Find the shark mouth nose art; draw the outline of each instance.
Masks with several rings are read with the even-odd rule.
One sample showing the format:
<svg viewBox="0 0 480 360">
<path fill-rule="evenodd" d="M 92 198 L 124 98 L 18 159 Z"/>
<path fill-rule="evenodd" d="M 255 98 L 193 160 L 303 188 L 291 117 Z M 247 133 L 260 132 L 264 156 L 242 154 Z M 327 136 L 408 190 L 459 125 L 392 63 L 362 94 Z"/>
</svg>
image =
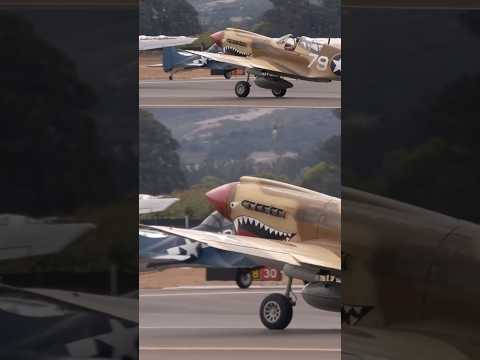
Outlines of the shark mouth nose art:
<svg viewBox="0 0 480 360">
<path fill-rule="evenodd" d="M 247 232 L 248 233 L 253 234 L 258 237 L 276 240 L 282 240 L 289 241 L 296 234 L 280 231 L 268 226 L 260 221 L 256 219 L 246 216 L 242 216 L 235 219 L 234 220 L 235 231 L 240 234 Z"/>
<path fill-rule="evenodd" d="M 242 51 L 234 47 L 229 46 L 225 46 L 224 49 L 224 53 L 228 55 L 233 55 L 246 57 L 250 55 L 252 55 L 248 52 Z"/>
</svg>

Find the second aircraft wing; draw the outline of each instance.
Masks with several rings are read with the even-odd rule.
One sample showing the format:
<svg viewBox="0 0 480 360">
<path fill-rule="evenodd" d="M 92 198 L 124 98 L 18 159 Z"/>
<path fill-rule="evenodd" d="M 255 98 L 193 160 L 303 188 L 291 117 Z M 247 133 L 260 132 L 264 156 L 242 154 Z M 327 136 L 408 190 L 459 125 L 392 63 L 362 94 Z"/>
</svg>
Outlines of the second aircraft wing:
<svg viewBox="0 0 480 360">
<path fill-rule="evenodd" d="M 341 261 L 340 257 L 328 248 L 316 245 L 292 242 L 283 242 L 260 238 L 226 234 L 213 233 L 188 229 L 182 229 L 160 226 L 151 226 L 150 229 L 155 229 L 165 233 L 179 236 L 203 243 L 222 250 L 231 251 L 247 255 L 281 262 L 292 265 L 301 266 L 305 264 L 316 266 L 327 269 L 341 270 Z"/>
</svg>

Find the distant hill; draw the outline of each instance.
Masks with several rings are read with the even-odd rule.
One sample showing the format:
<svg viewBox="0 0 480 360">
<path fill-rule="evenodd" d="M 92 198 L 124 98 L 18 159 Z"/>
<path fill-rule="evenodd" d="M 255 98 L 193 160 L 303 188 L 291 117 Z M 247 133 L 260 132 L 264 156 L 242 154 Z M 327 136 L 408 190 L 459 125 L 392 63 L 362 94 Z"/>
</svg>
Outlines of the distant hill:
<svg viewBox="0 0 480 360">
<path fill-rule="evenodd" d="M 299 111 L 287 109 L 252 109 L 248 110 L 240 109 L 197 109 L 193 111 L 183 111 L 164 109 L 150 111 L 159 121 L 172 131 L 173 137 L 179 142 L 182 161 L 186 164 L 193 164 L 207 159 L 238 159 L 245 158 L 256 152 L 266 152 L 274 150 L 283 153 L 287 152 L 298 153 L 310 147 L 315 147 L 319 142 L 340 133 L 340 123 L 335 110 L 326 110 L 320 111 L 316 109 Z"/>
<path fill-rule="evenodd" d="M 328 140 L 340 134 L 339 111 L 326 109 L 321 111 L 317 109 L 307 109 L 300 111 L 293 109 L 239 109 L 206 109 L 184 110 L 172 109 L 150 110 L 156 119 L 167 127 L 180 145 L 179 154 L 187 175 L 187 183 L 190 185 L 199 183 L 204 176 L 215 176 L 223 182 L 236 180 L 243 175 L 269 174 L 276 177 L 284 178 L 292 182 L 301 181 L 303 170 L 321 161 L 337 163 L 324 147 Z"/>
<path fill-rule="evenodd" d="M 141 0 L 139 3 L 139 27 L 140 35 L 169 35 L 173 36 L 184 35 L 194 35 L 201 33 L 201 27 L 198 20 L 198 15 L 194 7 L 185 0 Z"/>
<path fill-rule="evenodd" d="M 253 25 L 257 23 L 260 16 L 266 11 L 272 8 L 272 3 L 268 0 L 188 0 L 198 13 L 200 23 L 204 31 L 217 31 L 229 27 L 238 27 L 246 29 L 250 29 Z"/>
<path fill-rule="evenodd" d="M 198 13 L 200 22 L 204 31 L 213 32 L 229 27 L 235 27 L 257 32 L 269 36 L 279 36 L 289 33 L 296 35 L 305 35 L 313 37 L 340 37 L 340 0 L 188 0 Z"/>
</svg>

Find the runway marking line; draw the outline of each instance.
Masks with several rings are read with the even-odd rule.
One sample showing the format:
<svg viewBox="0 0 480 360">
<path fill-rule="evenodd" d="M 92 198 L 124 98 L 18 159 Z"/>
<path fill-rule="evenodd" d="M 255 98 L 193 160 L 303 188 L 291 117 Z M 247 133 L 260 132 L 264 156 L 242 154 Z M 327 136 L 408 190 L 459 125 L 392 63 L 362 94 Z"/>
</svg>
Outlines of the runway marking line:
<svg viewBox="0 0 480 360">
<path fill-rule="evenodd" d="M 297 351 L 306 352 L 339 352 L 342 350 L 338 348 L 309 348 L 287 347 L 180 347 L 162 346 L 157 347 L 140 347 L 140 351 L 266 351 L 280 351 L 293 352 Z"/>
<path fill-rule="evenodd" d="M 238 287 L 233 285 L 187 285 L 185 286 L 169 287 L 158 289 L 151 289 L 154 290 L 158 290 L 162 291 L 169 290 L 167 291 L 180 290 L 222 290 L 238 290 Z M 249 289 L 260 289 L 264 290 L 271 289 L 275 289 L 284 290 L 286 285 L 285 286 L 279 285 L 250 285 Z M 297 289 L 301 289 L 305 286 L 299 285 L 293 285 L 292 288 Z M 246 290 L 244 291 L 250 291 Z"/>
<path fill-rule="evenodd" d="M 223 295 L 237 295 L 260 294 L 269 294 L 272 292 L 270 291 L 239 291 L 235 292 L 204 292 L 198 293 L 194 292 L 184 293 L 173 293 L 151 294 L 140 294 L 140 297 L 161 297 L 184 296 L 200 296 Z"/>
<path fill-rule="evenodd" d="M 154 109 L 169 108 L 228 108 L 267 108 L 290 109 L 340 109 L 340 106 L 330 106 L 298 105 L 270 105 L 248 104 L 243 105 L 229 104 L 207 104 L 209 105 L 201 104 L 172 104 L 164 105 L 160 104 L 154 105 L 148 105 L 140 104 L 139 107 L 142 108 L 150 108 Z"/>
</svg>

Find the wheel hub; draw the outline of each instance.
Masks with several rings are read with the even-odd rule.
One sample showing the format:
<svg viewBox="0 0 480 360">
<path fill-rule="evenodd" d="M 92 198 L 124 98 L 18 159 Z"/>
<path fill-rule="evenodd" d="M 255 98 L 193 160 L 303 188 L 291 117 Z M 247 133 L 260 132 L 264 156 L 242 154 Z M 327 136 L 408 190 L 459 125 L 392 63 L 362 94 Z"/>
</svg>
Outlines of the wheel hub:
<svg viewBox="0 0 480 360">
<path fill-rule="evenodd" d="M 272 323 L 277 322 L 280 317 L 281 313 L 281 309 L 278 303 L 277 303 L 273 301 L 270 301 L 265 304 L 263 311 L 264 313 L 264 317 L 268 322 Z"/>
</svg>

